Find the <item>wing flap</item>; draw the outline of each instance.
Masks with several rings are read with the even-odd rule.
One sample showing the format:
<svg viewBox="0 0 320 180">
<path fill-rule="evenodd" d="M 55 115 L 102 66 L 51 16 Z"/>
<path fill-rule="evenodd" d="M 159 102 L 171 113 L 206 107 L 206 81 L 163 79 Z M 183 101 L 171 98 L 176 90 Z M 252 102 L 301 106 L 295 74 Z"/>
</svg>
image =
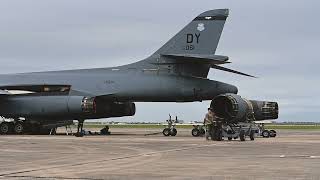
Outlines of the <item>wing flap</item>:
<svg viewBox="0 0 320 180">
<path fill-rule="evenodd" d="M 10 95 L 10 93 L 4 90 L 0 90 L 0 95 Z"/>
<path fill-rule="evenodd" d="M 16 85 L 4 86 L 0 86 L 0 95 L 14 95 L 23 94 L 42 93 L 69 93 L 71 88 L 71 86 L 69 85 L 50 85 L 46 84 L 38 85 L 34 84 L 34 85 L 27 84 L 25 85 Z"/>
<path fill-rule="evenodd" d="M 40 92 L 61 92 L 70 91 L 71 86 L 69 85 L 57 85 L 43 84 L 39 85 L 33 84 L 27 84 L 25 85 L 16 85 L 4 86 L 0 86 L 0 89 L 5 90 L 18 90 L 23 91 Z"/>
</svg>

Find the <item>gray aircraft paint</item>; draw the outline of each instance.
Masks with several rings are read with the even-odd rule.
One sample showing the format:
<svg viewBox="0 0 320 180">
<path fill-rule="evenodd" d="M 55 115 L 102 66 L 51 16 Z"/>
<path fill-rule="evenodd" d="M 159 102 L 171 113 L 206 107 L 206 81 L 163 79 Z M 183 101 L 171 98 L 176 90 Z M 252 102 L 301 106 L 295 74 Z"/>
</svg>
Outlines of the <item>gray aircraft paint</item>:
<svg viewBox="0 0 320 180">
<path fill-rule="evenodd" d="M 199 15 L 161 48 L 148 58 L 132 64 L 117 67 L 107 68 L 58 71 L 16 74 L 4 75 L 0 75 L 0 88 L 5 91 L 7 87 L 26 87 L 36 85 L 71 85 L 70 96 L 79 96 L 102 97 L 107 101 L 154 102 L 190 102 L 195 101 L 210 100 L 218 94 L 227 93 L 237 93 L 237 89 L 235 86 L 220 82 L 206 79 L 209 69 L 212 67 L 210 63 L 203 63 L 205 58 L 210 61 L 207 57 L 215 53 L 225 21 L 228 15 L 228 9 L 219 9 L 205 12 Z M 194 57 L 192 63 L 185 61 L 175 54 Z M 4 97 L 10 100 L 10 95 L 2 93 Z M 42 94 L 35 94 L 27 96 L 45 96 Z M 163 55 L 173 55 L 173 58 Z"/>
<path fill-rule="evenodd" d="M 213 11 L 208 11 L 201 14 L 192 21 L 171 39 L 163 46 L 159 50 L 155 52 L 155 55 L 162 54 L 190 54 L 191 51 L 194 54 L 214 54 L 216 50 L 226 19 L 230 12 L 226 9 L 218 9 Z M 193 50 L 189 49 L 196 48 Z"/>
</svg>

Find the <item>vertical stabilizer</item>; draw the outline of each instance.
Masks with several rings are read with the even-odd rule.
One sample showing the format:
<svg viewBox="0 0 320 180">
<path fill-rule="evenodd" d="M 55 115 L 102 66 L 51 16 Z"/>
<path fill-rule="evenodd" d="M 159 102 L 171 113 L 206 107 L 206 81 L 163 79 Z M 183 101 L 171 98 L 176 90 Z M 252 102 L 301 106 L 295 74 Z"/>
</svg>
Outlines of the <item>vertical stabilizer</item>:
<svg viewBox="0 0 320 180">
<path fill-rule="evenodd" d="M 185 27 L 156 52 L 155 54 L 159 54 L 163 55 L 170 54 L 214 54 L 218 45 L 219 40 L 227 17 L 228 17 L 229 11 L 228 9 L 217 9 L 213 10 L 207 11 L 198 16 Z"/>
</svg>

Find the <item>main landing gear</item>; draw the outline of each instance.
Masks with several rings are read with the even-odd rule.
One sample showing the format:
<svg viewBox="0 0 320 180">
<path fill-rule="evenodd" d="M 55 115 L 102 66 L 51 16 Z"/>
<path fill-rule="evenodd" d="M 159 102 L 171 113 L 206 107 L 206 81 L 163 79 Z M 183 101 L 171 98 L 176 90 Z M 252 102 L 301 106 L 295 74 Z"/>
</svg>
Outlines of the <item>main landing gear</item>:
<svg viewBox="0 0 320 180">
<path fill-rule="evenodd" d="M 28 120 L 13 119 L 9 121 L 4 121 L 4 120 L 0 122 L 0 135 L 6 135 L 10 134 L 15 135 L 29 134 L 38 135 L 49 135 L 50 131 L 50 128 L 47 127 L 42 124 Z"/>
<path fill-rule="evenodd" d="M 0 134 L 4 134 L 2 135 L 9 134 L 22 134 L 27 132 L 27 127 L 26 127 L 28 124 L 22 121 L 12 121 L 10 122 L 1 122 L 0 125 Z M 30 127 L 28 130 L 31 129 Z"/>
<path fill-rule="evenodd" d="M 171 119 L 171 115 L 169 115 L 169 119 L 167 120 L 166 120 L 168 124 L 166 128 L 164 129 L 162 133 L 163 133 L 164 136 L 176 136 L 177 134 L 177 129 L 175 128 L 176 124 L 178 121 L 177 116 L 175 120 L 173 120 Z"/>
<path fill-rule="evenodd" d="M 191 132 L 192 136 L 195 137 L 204 136 L 205 134 L 205 130 L 206 132 L 204 125 L 193 125 L 193 128 Z"/>
</svg>

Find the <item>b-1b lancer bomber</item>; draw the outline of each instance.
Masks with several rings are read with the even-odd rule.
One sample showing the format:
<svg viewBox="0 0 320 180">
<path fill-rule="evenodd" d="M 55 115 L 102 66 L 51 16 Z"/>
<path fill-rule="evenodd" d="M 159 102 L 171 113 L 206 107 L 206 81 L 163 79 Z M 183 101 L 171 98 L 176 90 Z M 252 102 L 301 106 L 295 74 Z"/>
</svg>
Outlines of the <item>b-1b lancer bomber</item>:
<svg viewBox="0 0 320 180">
<path fill-rule="evenodd" d="M 237 95 L 238 89 L 232 85 L 207 78 L 208 73 L 211 68 L 241 75 L 253 77 L 247 74 L 223 67 L 223 64 L 230 63 L 228 56 L 216 55 L 215 53 L 225 22 L 229 14 L 229 9 L 215 9 L 200 14 L 157 51 L 147 58 L 131 64 L 116 67 L 106 68 L 85 69 L 11 74 L 0 75 L 0 116 L 14 120 L 10 122 L 1 122 L 0 127 L 0 134 L 12 133 L 19 134 L 39 131 L 47 124 L 53 124 L 57 122 L 72 120 L 78 120 L 78 133 L 81 132 L 84 120 L 128 116 L 132 116 L 136 113 L 135 102 L 190 102 L 208 100 L 212 100 L 211 106 L 219 117 L 228 122 L 242 122 L 251 119 L 257 120 L 274 119 L 278 118 L 278 106 L 276 102 L 256 101 L 247 100 Z"/>
</svg>

